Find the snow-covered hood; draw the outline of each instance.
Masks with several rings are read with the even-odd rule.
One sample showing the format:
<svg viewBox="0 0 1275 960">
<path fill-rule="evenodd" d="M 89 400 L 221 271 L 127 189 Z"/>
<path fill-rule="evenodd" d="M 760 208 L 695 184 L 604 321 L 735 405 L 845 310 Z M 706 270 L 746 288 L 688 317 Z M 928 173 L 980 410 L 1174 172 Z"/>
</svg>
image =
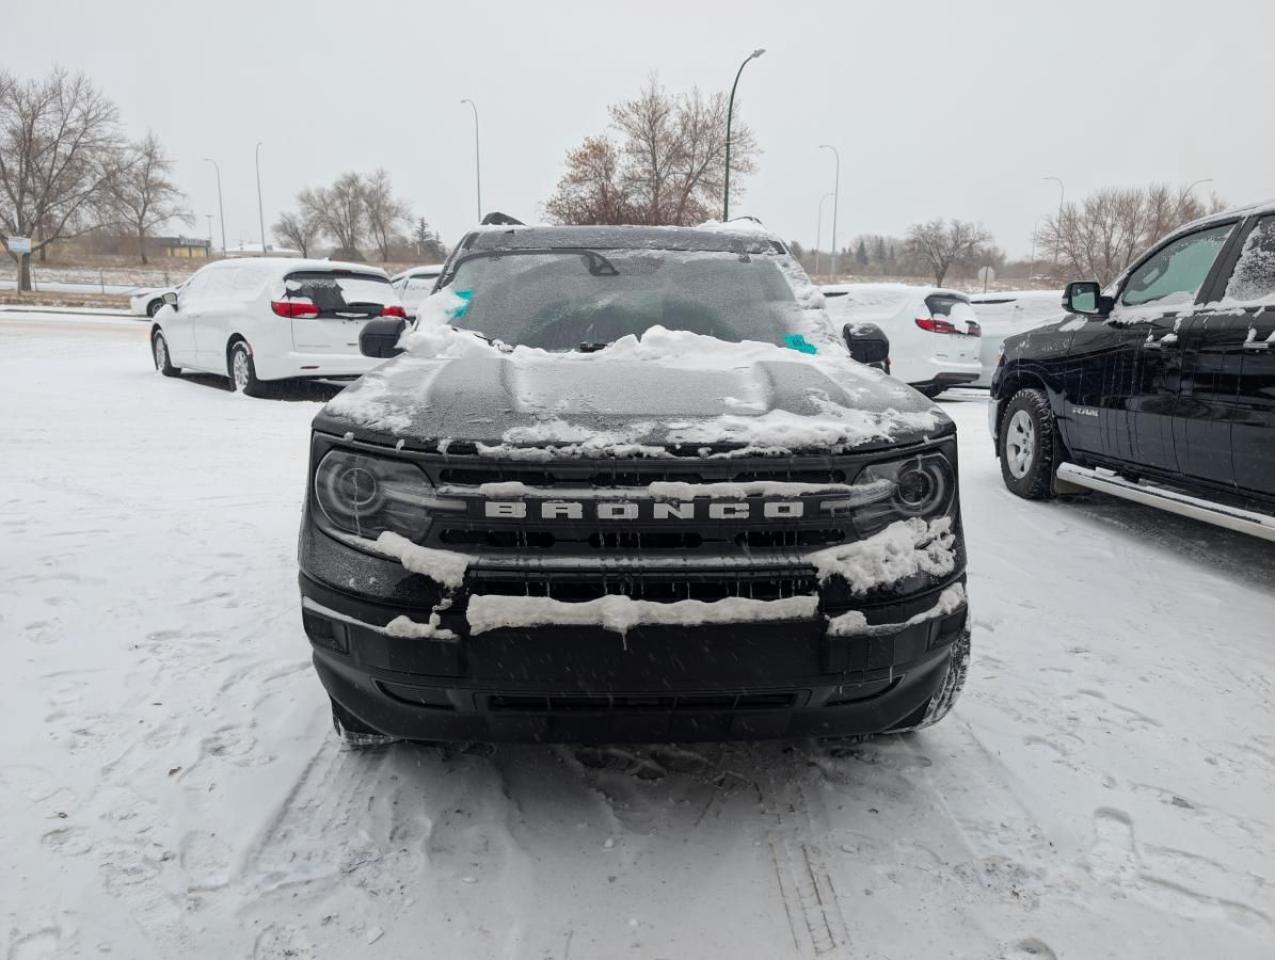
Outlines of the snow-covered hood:
<svg viewBox="0 0 1275 960">
<path fill-rule="evenodd" d="M 522 348 L 501 351 L 466 333 L 434 331 L 409 352 L 370 373 L 330 402 L 315 420 L 316 429 L 378 441 L 449 445 L 461 440 L 475 445 L 480 453 L 528 458 L 686 455 L 706 447 L 717 453 L 822 453 L 896 445 L 954 432 L 953 424 L 941 410 L 907 386 L 832 351 L 818 357 L 762 343 L 731 344 L 656 327 L 640 338 L 626 337 L 601 352 L 560 354 Z"/>
</svg>

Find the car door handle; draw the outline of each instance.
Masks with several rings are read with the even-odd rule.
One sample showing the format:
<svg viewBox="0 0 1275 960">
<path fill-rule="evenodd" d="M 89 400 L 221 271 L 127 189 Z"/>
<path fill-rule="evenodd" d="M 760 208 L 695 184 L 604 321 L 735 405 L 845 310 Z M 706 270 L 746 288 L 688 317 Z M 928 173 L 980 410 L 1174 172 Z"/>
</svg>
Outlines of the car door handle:
<svg viewBox="0 0 1275 960">
<path fill-rule="evenodd" d="M 1178 343 L 1178 337 L 1174 332 L 1167 333 L 1158 340 L 1154 339 L 1149 335 L 1143 345 L 1145 349 L 1159 350 L 1166 346 L 1172 346 Z"/>
</svg>

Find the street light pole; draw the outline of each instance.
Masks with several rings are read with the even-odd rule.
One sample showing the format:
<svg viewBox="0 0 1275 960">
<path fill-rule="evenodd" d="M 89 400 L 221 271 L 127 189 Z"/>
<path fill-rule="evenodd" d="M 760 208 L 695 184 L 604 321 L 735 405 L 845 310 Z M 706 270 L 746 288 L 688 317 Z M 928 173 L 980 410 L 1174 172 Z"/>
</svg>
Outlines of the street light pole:
<svg viewBox="0 0 1275 960">
<path fill-rule="evenodd" d="M 264 232 L 264 218 L 261 185 L 259 156 L 259 152 L 262 142 L 257 142 L 255 151 L 256 174 L 259 214 L 259 221 L 261 248 L 261 256 L 266 256 L 266 244 Z"/>
<path fill-rule="evenodd" d="M 475 167 L 478 223 L 481 223 L 483 216 L 481 198 L 481 175 L 479 129 L 478 115 L 475 103 L 471 99 L 465 98 L 460 103 L 468 103 L 473 111 L 475 148 Z"/>
<path fill-rule="evenodd" d="M 834 180 L 834 206 L 831 243 L 832 247 L 831 268 L 831 276 L 835 279 L 838 261 L 837 228 L 839 205 L 839 153 L 835 147 L 824 143 L 819 149 L 828 149 L 832 151 L 836 160 Z"/>
<path fill-rule="evenodd" d="M 822 237 L 822 219 L 824 202 L 834 194 L 830 192 L 822 195 L 819 204 L 819 209 L 817 225 L 817 232 L 815 252 L 815 267 L 814 272 L 816 276 L 820 275 L 819 267 L 820 263 L 820 256 Z"/>
<path fill-rule="evenodd" d="M 737 86 L 744 67 L 752 60 L 760 57 L 765 52 L 764 48 L 758 48 L 741 62 L 731 89 L 728 105 L 725 148 L 725 169 L 723 207 L 723 222 L 729 221 L 730 183 L 731 159 L 731 137 L 733 114 L 733 107 Z"/>
<path fill-rule="evenodd" d="M 226 244 L 224 214 L 224 208 L 222 200 L 222 191 L 219 167 L 215 160 L 208 158 L 204 158 L 205 162 L 210 162 L 214 167 L 216 176 L 219 210 L 219 219 L 221 228 L 222 248 L 222 255 L 225 256 L 226 250 Z"/>
<path fill-rule="evenodd" d="M 1065 199 L 1065 187 L 1063 181 L 1059 178 L 1055 176 L 1045 176 L 1042 180 L 1055 182 L 1059 185 L 1060 191 L 1060 197 L 1057 215 L 1055 221 L 1055 237 L 1060 236 L 1061 224 Z M 1057 266 L 1057 261 L 1054 261 L 1055 267 Z M 1056 245 L 1055 250 L 1058 250 Z"/>
<path fill-rule="evenodd" d="M 1046 176 L 1041 180 L 1054 181 L 1059 185 L 1060 191 L 1060 198 L 1058 208 L 1057 222 L 1060 222 L 1064 205 L 1065 197 L 1065 187 L 1063 182 L 1060 178 L 1052 176 Z"/>
<path fill-rule="evenodd" d="M 1041 215 L 1036 221 L 1033 228 L 1031 262 L 1029 278 L 1029 282 L 1034 280 L 1036 260 L 1036 252 L 1039 222 L 1048 215 Z"/>
<path fill-rule="evenodd" d="M 1214 182 L 1212 178 L 1204 178 L 1202 179 L 1198 179 L 1187 186 L 1179 202 L 1179 211 L 1196 186 L 1203 183 Z"/>
</svg>

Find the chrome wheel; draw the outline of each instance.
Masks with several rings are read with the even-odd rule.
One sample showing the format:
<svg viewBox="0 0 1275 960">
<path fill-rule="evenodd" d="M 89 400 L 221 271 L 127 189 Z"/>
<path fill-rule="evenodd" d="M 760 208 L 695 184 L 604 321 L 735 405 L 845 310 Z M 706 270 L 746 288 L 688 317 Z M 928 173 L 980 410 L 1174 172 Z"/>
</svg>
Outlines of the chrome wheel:
<svg viewBox="0 0 1275 960">
<path fill-rule="evenodd" d="M 154 358 L 156 369 L 162 371 L 169 365 L 168 355 L 165 341 L 162 335 L 157 335 L 154 340 Z"/>
<path fill-rule="evenodd" d="M 234 387 L 237 392 L 245 392 L 251 380 L 250 359 L 248 353 L 244 348 L 240 347 L 234 351 L 232 361 L 232 376 Z"/>
<path fill-rule="evenodd" d="M 1010 474 L 1016 479 L 1021 479 L 1027 475 L 1034 461 L 1037 443 L 1035 422 L 1027 410 L 1018 410 L 1012 415 L 1006 428 L 1005 449 L 1005 461 Z"/>
</svg>

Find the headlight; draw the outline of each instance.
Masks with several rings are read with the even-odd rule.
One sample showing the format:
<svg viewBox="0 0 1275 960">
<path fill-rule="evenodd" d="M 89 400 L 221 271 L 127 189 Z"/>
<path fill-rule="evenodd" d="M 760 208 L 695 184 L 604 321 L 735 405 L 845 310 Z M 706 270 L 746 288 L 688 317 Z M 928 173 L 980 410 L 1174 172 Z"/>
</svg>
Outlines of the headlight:
<svg viewBox="0 0 1275 960">
<path fill-rule="evenodd" d="M 956 479 L 954 470 L 946 457 L 939 453 L 928 453 L 906 459 L 869 465 L 860 473 L 855 482 L 856 486 L 870 484 L 884 489 L 883 481 L 891 483 L 891 494 L 852 510 L 856 530 L 862 538 L 875 533 L 897 520 L 910 518 L 935 519 L 952 513 L 956 500 Z"/>
<path fill-rule="evenodd" d="M 415 542 L 427 531 L 432 511 L 465 510 L 463 501 L 440 499 L 425 474 L 412 463 L 334 448 L 325 455 L 316 470 L 314 487 L 322 521 L 338 530 L 369 539 L 376 539 L 383 531 L 394 531 Z"/>
</svg>

